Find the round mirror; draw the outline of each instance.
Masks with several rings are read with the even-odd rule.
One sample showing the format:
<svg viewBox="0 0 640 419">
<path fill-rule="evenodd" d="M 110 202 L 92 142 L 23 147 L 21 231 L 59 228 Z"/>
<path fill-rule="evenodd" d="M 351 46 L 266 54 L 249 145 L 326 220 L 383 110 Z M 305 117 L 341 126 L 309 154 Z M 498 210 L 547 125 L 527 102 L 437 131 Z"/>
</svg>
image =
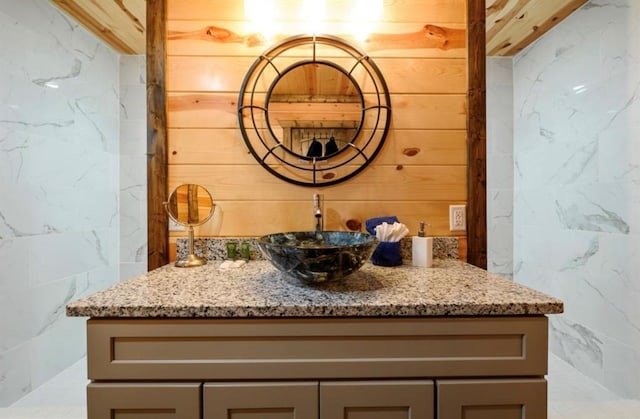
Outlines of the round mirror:
<svg viewBox="0 0 640 419">
<path fill-rule="evenodd" d="M 206 222 L 213 214 L 214 207 L 213 200 L 207 189 L 202 186 L 194 184 L 184 184 L 177 187 L 170 195 L 166 206 L 169 216 L 177 223 L 187 226 L 197 226 Z"/>
<path fill-rule="evenodd" d="M 177 223 L 188 227 L 188 255 L 176 261 L 175 266 L 180 267 L 188 267 L 201 266 L 207 263 L 205 258 L 194 255 L 194 231 L 193 227 L 203 224 L 213 216 L 215 209 L 215 205 L 211 196 L 207 189 L 202 186 L 194 184 L 184 184 L 179 186 L 171 193 L 167 202 L 165 202 L 165 208 L 170 218 Z"/>
<path fill-rule="evenodd" d="M 268 124 L 275 137 L 280 139 L 285 149 L 301 158 L 316 159 L 328 158 L 338 153 L 353 142 L 357 129 L 362 123 L 363 95 L 355 80 L 341 68 L 332 63 L 302 61 L 285 70 L 281 76 L 276 78 L 267 96 Z"/>
<path fill-rule="evenodd" d="M 345 181 L 363 170 L 380 151 L 388 132 L 391 115 L 390 96 L 383 76 L 373 61 L 361 51 L 340 38 L 327 35 L 300 35 L 286 39 L 263 53 L 250 68 L 241 87 L 238 102 L 238 116 L 240 129 L 246 145 L 253 156 L 267 171 L 288 182 L 304 186 L 326 186 Z"/>
</svg>

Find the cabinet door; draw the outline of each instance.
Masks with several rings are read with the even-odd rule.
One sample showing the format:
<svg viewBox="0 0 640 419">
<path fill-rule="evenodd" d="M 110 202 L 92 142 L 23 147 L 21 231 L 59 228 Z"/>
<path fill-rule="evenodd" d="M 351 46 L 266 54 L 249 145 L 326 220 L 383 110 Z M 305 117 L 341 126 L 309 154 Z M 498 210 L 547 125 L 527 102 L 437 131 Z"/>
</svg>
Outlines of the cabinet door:
<svg viewBox="0 0 640 419">
<path fill-rule="evenodd" d="M 547 388 L 545 379 L 464 380 L 437 380 L 437 393 L 438 419 L 547 419 Z"/>
<path fill-rule="evenodd" d="M 87 388 L 88 419 L 189 419 L 200 418 L 201 412 L 201 383 L 180 383 L 166 384 L 136 383 L 126 384 L 122 383 L 116 384 L 90 383 Z"/>
<path fill-rule="evenodd" d="M 314 382 L 276 383 L 278 382 L 260 383 L 208 383 L 204 385 L 204 419 L 318 419 L 318 383 Z"/>
<path fill-rule="evenodd" d="M 434 419 L 434 385 L 432 381 L 424 380 L 414 381 L 373 381 L 351 382 L 320 382 L 320 413 L 321 419 Z"/>
</svg>

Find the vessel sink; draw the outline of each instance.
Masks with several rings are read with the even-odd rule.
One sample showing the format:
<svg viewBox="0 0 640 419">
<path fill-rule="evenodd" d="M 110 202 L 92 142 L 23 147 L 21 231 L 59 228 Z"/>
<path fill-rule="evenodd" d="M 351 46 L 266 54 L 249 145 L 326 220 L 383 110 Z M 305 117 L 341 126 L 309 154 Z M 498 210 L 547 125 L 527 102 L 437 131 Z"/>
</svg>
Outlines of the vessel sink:
<svg viewBox="0 0 640 419">
<path fill-rule="evenodd" d="M 324 231 L 320 233 L 313 231 L 301 231 L 270 234 L 259 238 L 257 242 L 262 253 L 278 270 L 307 284 L 315 284 L 338 280 L 343 278 L 359 269 L 370 257 L 379 241 L 375 237 L 366 233 L 341 231 Z"/>
</svg>

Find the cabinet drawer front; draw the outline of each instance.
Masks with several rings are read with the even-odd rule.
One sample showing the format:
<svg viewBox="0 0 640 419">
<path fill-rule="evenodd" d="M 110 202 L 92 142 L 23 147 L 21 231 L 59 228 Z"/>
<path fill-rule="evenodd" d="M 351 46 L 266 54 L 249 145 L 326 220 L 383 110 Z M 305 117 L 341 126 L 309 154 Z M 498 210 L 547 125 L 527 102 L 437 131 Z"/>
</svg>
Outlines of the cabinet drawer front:
<svg viewBox="0 0 640 419">
<path fill-rule="evenodd" d="M 87 393 L 88 419 L 95 419 L 190 419 L 199 418 L 201 414 L 201 383 L 179 383 L 165 384 L 143 383 L 92 383 L 87 386 Z"/>
<path fill-rule="evenodd" d="M 547 370 L 547 317 L 508 318 L 308 319 L 209 320 L 205 319 L 131 320 L 88 320 L 88 377 L 94 380 L 129 379 L 178 379 L 217 380 L 250 379 L 318 379 L 519 376 L 543 376 Z"/>
<path fill-rule="evenodd" d="M 271 382 L 269 383 L 220 383 L 204 385 L 204 419 L 318 419 L 318 382 L 279 383 Z"/>
<path fill-rule="evenodd" d="M 547 419 L 547 384 L 545 379 L 535 379 L 476 380 L 438 380 L 437 385 L 437 393 L 438 419 L 458 419 L 462 418 L 475 419 Z"/>
<path fill-rule="evenodd" d="M 396 381 L 320 382 L 320 418 L 369 419 L 433 419 L 434 409 L 434 383 L 429 380 L 417 380 L 413 381 Z"/>
</svg>

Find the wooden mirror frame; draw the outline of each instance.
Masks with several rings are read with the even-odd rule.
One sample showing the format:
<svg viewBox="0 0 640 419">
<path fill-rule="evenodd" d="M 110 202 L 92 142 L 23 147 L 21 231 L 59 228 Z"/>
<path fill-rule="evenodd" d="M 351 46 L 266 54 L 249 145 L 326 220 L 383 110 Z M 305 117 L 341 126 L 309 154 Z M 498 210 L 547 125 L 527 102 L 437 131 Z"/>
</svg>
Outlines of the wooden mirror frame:
<svg viewBox="0 0 640 419">
<path fill-rule="evenodd" d="M 168 263 L 169 257 L 168 217 L 165 212 L 163 203 L 168 193 L 167 178 L 168 168 L 165 92 L 166 22 L 166 0 L 146 0 L 147 60 L 147 92 L 148 114 L 147 157 L 148 270 L 152 270 Z M 467 148 L 468 164 L 467 181 L 467 261 L 471 264 L 487 269 L 486 184 L 486 67 L 485 0 L 467 0 L 468 93 L 467 126 L 468 135 Z"/>
</svg>

